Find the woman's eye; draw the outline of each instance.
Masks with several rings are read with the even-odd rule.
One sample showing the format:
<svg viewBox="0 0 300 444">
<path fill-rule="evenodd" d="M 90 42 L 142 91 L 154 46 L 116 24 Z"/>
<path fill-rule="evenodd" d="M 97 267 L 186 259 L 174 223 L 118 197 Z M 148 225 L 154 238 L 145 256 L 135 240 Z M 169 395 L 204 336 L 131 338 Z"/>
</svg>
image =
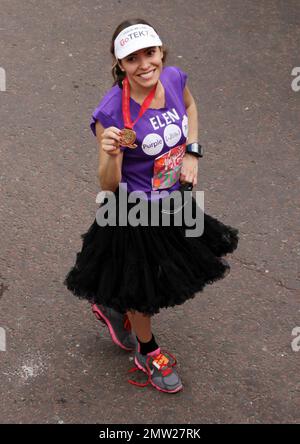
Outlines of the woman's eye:
<svg viewBox="0 0 300 444">
<path fill-rule="evenodd" d="M 126 61 L 131 62 L 135 60 L 137 58 L 134 56 L 132 56 L 128 58 L 127 57 Z M 150 50 L 146 53 L 149 55 L 152 55 L 157 51 L 154 49 Z"/>
</svg>

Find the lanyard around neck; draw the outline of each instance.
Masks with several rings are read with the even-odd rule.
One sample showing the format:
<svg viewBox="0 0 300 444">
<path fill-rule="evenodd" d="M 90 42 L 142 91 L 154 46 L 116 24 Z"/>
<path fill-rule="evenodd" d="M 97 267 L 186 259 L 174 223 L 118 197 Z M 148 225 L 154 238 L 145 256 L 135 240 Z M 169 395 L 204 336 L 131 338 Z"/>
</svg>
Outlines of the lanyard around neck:
<svg viewBox="0 0 300 444">
<path fill-rule="evenodd" d="M 130 114 L 130 85 L 127 77 L 126 76 L 122 83 L 123 84 L 122 95 L 122 110 L 125 128 L 130 128 L 131 130 L 137 121 L 145 112 L 149 107 L 154 97 L 156 90 L 158 82 L 156 84 L 152 89 L 144 100 L 142 104 L 138 115 L 134 122 L 131 121 Z"/>
</svg>

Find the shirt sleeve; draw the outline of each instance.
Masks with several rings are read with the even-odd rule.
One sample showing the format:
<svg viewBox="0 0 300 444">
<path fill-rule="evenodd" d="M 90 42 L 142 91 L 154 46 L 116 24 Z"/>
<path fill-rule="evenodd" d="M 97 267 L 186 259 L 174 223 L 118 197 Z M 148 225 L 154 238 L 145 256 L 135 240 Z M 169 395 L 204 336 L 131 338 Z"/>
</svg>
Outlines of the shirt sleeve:
<svg viewBox="0 0 300 444">
<path fill-rule="evenodd" d="M 95 137 L 96 135 L 96 130 L 95 126 L 98 119 L 104 128 L 109 128 L 107 127 L 113 126 L 118 127 L 118 126 L 114 119 L 109 115 L 105 113 L 97 107 L 93 113 L 92 116 L 90 123 L 90 127 Z M 120 150 L 123 151 L 127 148 L 125 147 L 119 146 Z"/>
<path fill-rule="evenodd" d="M 178 67 L 176 67 L 176 69 L 179 75 L 180 79 L 181 90 L 183 91 L 186 85 L 188 75 L 187 74 L 187 73 L 180 68 Z"/>
</svg>

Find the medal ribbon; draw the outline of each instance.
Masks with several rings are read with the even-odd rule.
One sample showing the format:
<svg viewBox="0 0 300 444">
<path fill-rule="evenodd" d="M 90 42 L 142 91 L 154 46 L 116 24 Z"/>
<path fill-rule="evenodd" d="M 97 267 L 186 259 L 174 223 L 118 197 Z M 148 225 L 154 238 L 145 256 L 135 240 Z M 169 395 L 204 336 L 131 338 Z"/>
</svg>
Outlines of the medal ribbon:
<svg viewBox="0 0 300 444">
<path fill-rule="evenodd" d="M 144 113 L 149 107 L 151 102 L 153 100 L 157 87 L 157 83 L 153 88 L 144 100 L 141 106 L 138 116 L 134 122 L 131 121 L 130 114 L 130 85 L 127 77 L 126 76 L 122 83 L 123 87 L 122 92 L 122 110 L 125 128 L 132 129 L 137 121 Z"/>
</svg>

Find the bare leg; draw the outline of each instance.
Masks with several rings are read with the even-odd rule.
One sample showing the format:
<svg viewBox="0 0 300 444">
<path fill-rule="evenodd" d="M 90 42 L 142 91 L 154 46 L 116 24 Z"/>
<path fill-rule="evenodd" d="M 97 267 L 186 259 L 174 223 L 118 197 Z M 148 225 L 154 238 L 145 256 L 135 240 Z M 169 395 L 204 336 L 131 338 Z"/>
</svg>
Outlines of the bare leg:
<svg viewBox="0 0 300 444">
<path fill-rule="evenodd" d="M 150 341 L 152 337 L 151 324 L 151 316 L 142 314 L 144 313 L 127 311 L 127 315 L 131 323 L 132 328 L 137 336 L 141 342 L 148 342 Z"/>
</svg>

